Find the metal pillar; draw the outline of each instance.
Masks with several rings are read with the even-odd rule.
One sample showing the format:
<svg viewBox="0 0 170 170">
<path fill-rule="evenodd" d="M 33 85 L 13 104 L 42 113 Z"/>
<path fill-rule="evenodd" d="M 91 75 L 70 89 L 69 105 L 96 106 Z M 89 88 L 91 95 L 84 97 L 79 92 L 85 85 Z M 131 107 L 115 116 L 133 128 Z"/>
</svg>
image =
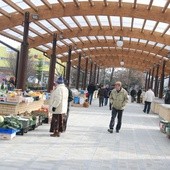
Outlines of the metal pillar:
<svg viewBox="0 0 170 170">
<path fill-rule="evenodd" d="M 162 68 L 161 80 L 160 85 L 159 98 L 161 98 L 162 100 L 163 96 L 164 84 L 165 68 L 166 62 L 164 59 L 163 63 Z"/>
<path fill-rule="evenodd" d="M 155 81 L 154 90 L 155 96 L 158 97 L 158 88 L 159 90 L 158 85 L 158 78 L 159 68 L 159 64 L 157 64 L 156 71 Z"/>
<path fill-rule="evenodd" d="M 150 86 L 152 90 L 153 88 L 153 83 L 154 77 L 155 67 L 153 67 L 152 72 L 152 76 Z"/>
<path fill-rule="evenodd" d="M 113 79 L 114 67 L 113 67 L 111 72 L 110 79 L 109 87 L 111 87 L 111 84 Z"/>
<path fill-rule="evenodd" d="M 147 91 L 150 87 L 150 83 L 151 73 L 151 68 L 149 71 L 149 76 L 148 80 Z"/>
<path fill-rule="evenodd" d="M 145 85 L 145 91 L 147 91 L 148 79 L 148 72 L 146 72 Z"/>
<path fill-rule="evenodd" d="M 90 73 L 89 80 L 89 84 L 92 83 L 92 76 L 93 66 L 93 62 L 91 61 Z"/>
<path fill-rule="evenodd" d="M 81 53 L 79 53 L 78 61 L 77 72 L 77 76 L 76 85 L 76 89 L 79 89 L 80 76 L 81 66 Z"/>
<path fill-rule="evenodd" d="M 67 84 L 69 87 L 70 83 L 70 79 L 71 65 L 71 58 L 72 46 L 69 46 L 68 58 L 67 65 L 66 76 Z"/>
<path fill-rule="evenodd" d="M 95 85 L 96 83 L 96 74 L 97 68 L 97 64 L 95 64 L 94 70 L 94 74 L 93 81 Z"/>
<path fill-rule="evenodd" d="M 99 81 L 99 77 L 100 67 L 98 67 L 97 76 L 97 80 L 96 82 L 98 85 Z"/>
<path fill-rule="evenodd" d="M 27 70 L 28 56 L 28 51 L 29 47 L 28 40 L 29 24 L 29 20 L 30 14 L 29 12 L 25 12 L 24 19 L 24 27 L 23 38 L 23 42 L 21 44 L 21 49 L 19 59 L 18 69 L 17 78 L 17 88 L 20 89 L 25 90 L 26 86 L 25 88 L 26 74 Z"/>
<path fill-rule="evenodd" d="M 85 90 L 87 85 L 87 80 L 88 66 L 88 58 L 86 58 L 85 71 L 83 85 L 83 90 Z"/>
<path fill-rule="evenodd" d="M 50 60 L 49 76 L 48 81 L 48 92 L 51 92 L 52 88 L 53 90 L 54 78 L 55 71 L 56 57 L 56 45 L 57 39 L 57 35 L 56 32 L 53 36 L 53 45 L 52 52 Z"/>
</svg>

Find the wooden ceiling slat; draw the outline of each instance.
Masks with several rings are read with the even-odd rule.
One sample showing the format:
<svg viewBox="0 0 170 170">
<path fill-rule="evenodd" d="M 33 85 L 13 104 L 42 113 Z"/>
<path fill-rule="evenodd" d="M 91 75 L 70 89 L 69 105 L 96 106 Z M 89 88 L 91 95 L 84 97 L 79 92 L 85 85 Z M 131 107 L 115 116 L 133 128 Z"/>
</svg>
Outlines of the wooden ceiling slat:
<svg viewBox="0 0 170 170">
<path fill-rule="evenodd" d="M 134 18 L 132 18 L 131 23 L 131 30 L 130 28 L 131 32 L 133 30 Z"/>
<path fill-rule="evenodd" d="M 83 16 L 87 24 L 90 28 L 90 29 L 94 29 L 93 28 L 90 22 L 86 16 Z"/>
<path fill-rule="evenodd" d="M 35 34 L 41 37 L 42 38 L 44 38 L 44 36 L 36 30 L 31 27 L 29 27 L 29 30 L 33 32 Z"/>
<path fill-rule="evenodd" d="M 98 16 L 95 16 L 95 17 L 100 28 L 101 29 L 102 29 L 102 25 Z"/>
<path fill-rule="evenodd" d="M 63 32 L 62 29 L 57 26 L 51 19 L 47 19 L 47 23 L 48 22 L 61 33 Z"/>
<path fill-rule="evenodd" d="M 69 46 L 71 45 L 63 40 L 60 40 L 61 42 L 67 46 Z"/>
<path fill-rule="evenodd" d="M 107 0 L 104 0 L 104 5 L 107 6 L 108 6 L 108 4 Z"/>
<path fill-rule="evenodd" d="M 164 31 L 161 36 L 164 36 L 169 29 L 170 29 L 170 25 L 168 25 L 166 29 Z"/>
<path fill-rule="evenodd" d="M 35 11 L 38 12 L 38 7 L 33 4 L 30 0 L 22 0 Z"/>
<path fill-rule="evenodd" d="M 150 0 L 150 1 L 149 5 L 147 9 L 150 10 L 152 6 L 154 0 Z"/>
<path fill-rule="evenodd" d="M 156 22 L 154 27 L 151 33 L 152 34 L 153 34 L 159 23 L 160 22 Z"/>
<path fill-rule="evenodd" d="M 63 0 L 58 0 L 59 4 L 64 8 L 66 7 L 66 5 Z"/>
<path fill-rule="evenodd" d="M 24 11 L 21 9 L 23 8 L 21 8 L 14 3 L 14 2 L 7 0 L 3 0 L 4 2 L 13 8 L 18 12 L 22 14 L 24 14 Z"/>
<path fill-rule="evenodd" d="M 144 30 L 144 28 L 147 20 L 144 20 L 144 21 L 141 31 L 142 33 Z"/>
<path fill-rule="evenodd" d="M 167 1 L 163 9 L 162 10 L 162 14 L 163 12 L 164 14 L 167 9 L 170 3 L 170 0 L 167 0 Z"/>
<path fill-rule="evenodd" d="M 98 37 L 96 36 L 95 35 L 96 40 L 100 43 L 100 41 Z"/>
<path fill-rule="evenodd" d="M 68 39 L 75 45 L 77 45 L 77 43 L 72 39 Z"/>
<path fill-rule="evenodd" d="M 134 0 L 133 8 L 136 9 L 137 5 L 137 0 Z"/>
<path fill-rule="evenodd" d="M 120 29 L 123 30 L 123 24 L 122 17 L 120 17 Z"/>
<path fill-rule="evenodd" d="M 52 9 L 52 5 L 46 0 L 40 0 L 50 9 Z"/>
<path fill-rule="evenodd" d="M 84 43 L 84 42 L 81 37 L 77 37 L 80 41 L 83 45 Z"/>
<path fill-rule="evenodd" d="M 73 0 L 76 6 L 79 7 L 80 6 L 80 2 L 77 0 Z"/>
<path fill-rule="evenodd" d="M 91 6 L 94 6 L 94 1 L 92 0 L 88 0 Z"/>
<path fill-rule="evenodd" d="M 87 38 L 90 43 L 92 43 L 91 39 L 87 36 L 86 38 Z"/>
<path fill-rule="evenodd" d="M 47 32 L 52 35 L 53 35 L 53 32 L 46 27 L 41 23 L 37 21 L 38 22 L 34 22 L 34 23 Z"/>
<path fill-rule="evenodd" d="M 70 18 L 72 18 L 72 19 L 78 27 L 78 29 L 79 27 L 81 31 L 82 29 L 82 27 L 75 17 L 74 16 Z"/>
<path fill-rule="evenodd" d="M 107 16 L 110 28 L 112 31 L 113 28 L 110 16 Z"/>
<path fill-rule="evenodd" d="M 118 6 L 121 7 L 122 7 L 122 0 L 119 0 L 118 2 Z"/>
<path fill-rule="evenodd" d="M 45 44 L 43 46 L 49 49 L 52 49 L 49 45 Z"/>
<path fill-rule="evenodd" d="M 6 37 L 14 40 L 21 43 L 22 41 L 23 40 L 17 37 L 7 33 L 4 31 L 0 31 L 0 34 Z"/>
<path fill-rule="evenodd" d="M 4 15 L 5 17 L 10 18 L 11 18 L 11 14 L 10 14 L 1 8 L 0 9 L 0 13 Z"/>
<path fill-rule="evenodd" d="M 63 18 L 59 18 L 60 21 L 72 32 L 73 30 L 70 26 Z"/>
</svg>

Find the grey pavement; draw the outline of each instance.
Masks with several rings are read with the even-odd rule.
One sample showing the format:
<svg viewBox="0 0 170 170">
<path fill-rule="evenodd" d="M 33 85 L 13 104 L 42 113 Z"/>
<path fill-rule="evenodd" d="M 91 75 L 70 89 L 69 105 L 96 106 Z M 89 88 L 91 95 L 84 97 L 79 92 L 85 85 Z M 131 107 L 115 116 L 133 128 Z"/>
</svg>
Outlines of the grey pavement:
<svg viewBox="0 0 170 170">
<path fill-rule="evenodd" d="M 77 170 L 165 170 L 170 169 L 170 140 L 164 134 L 159 131 L 159 117 L 153 113 L 148 115 L 142 112 L 143 108 L 143 104 L 129 103 L 124 111 L 122 128 L 119 133 L 115 133 L 111 134 L 107 132 L 108 126 L 110 120 L 111 112 L 108 108 L 108 106 L 98 107 L 98 101 L 96 98 L 93 103 L 89 108 L 71 107 L 71 110 L 69 119 L 67 132 L 62 134 L 60 138 L 54 138 L 49 136 L 49 125 L 45 124 L 39 127 L 35 131 L 31 131 L 23 136 L 19 136 L 9 141 L 0 140 L 0 170 Z"/>
</svg>

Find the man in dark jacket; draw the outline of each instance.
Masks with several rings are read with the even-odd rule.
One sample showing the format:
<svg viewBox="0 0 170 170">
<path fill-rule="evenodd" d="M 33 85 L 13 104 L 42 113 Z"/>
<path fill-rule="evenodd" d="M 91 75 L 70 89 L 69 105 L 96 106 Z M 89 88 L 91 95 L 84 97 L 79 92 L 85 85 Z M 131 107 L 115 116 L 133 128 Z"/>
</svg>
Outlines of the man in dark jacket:
<svg viewBox="0 0 170 170">
<path fill-rule="evenodd" d="M 134 89 L 133 88 L 130 94 L 131 96 L 131 102 L 133 103 L 136 99 L 136 90 Z"/>
<path fill-rule="evenodd" d="M 88 93 L 88 100 L 90 104 L 91 105 L 93 97 L 93 94 L 96 89 L 95 85 L 92 83 L 90 84 L 89 85 L 87 89 Z"/>
<path fill-rule="evenodd" d="M 103 106 L 104 98 L 105 89 L 103 85 L 99 88 L 98 93 L 99 103 L 99 107 Z"/>
<path fill-rule="evenodd" d="M 170 104 L 170 85 L 169 88 L 166 93 L 165 98 L 165 104 Z"/>
<path fill-rule="evenodd" d="M 108 85 L 106 85 L 104 92 L 104 105 L 106 106 L 108 103 L 109 94 L 110 90 Z"/>
</svg>

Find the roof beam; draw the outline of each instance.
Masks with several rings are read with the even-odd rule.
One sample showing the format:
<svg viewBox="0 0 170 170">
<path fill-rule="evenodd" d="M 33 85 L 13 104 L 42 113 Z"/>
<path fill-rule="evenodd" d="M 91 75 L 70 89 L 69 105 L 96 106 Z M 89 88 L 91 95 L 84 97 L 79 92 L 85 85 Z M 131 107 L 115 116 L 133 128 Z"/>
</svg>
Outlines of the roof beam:
<svg viewBox="0 0 170 170">
<path fill-rule="evenodd" d="M 137 5 L 137 0 L 134 0 L 133 8 L 136 9 Z"/>
<path fill-rule="evenodd" d="M 95 16 L 95 17 L 100 28 L 101 29 L 102 29 L 102 25 L 98 16 Z"/>
<path fill-rule="evenodd" d="M 122 0 L 119 0 L 118 5 L 120 7 L 122 7 Z"/>
<path fill-rule="evenodd" d="M 120 17 L 120 29 L 123 30 L 123 24 L 122 17 Z"/>
<path fill-rule="evenodd" d="M 109 23 L 110 29 L 112 30 L 113 29 L 111 20 L 110 16 L 107 16 Z"/>
<path fill-rule="evenodd" d="M 81 31 L 82 29 L 82 27 L 75 17 L 74 16 L 70 18 L 72 18 L 72 19 L 79 28 Z"/>
<path fill-rule="evenodd" d="M 150 0 L 150 1 L 149 5 L 147 9 L 150 10 L 152 6 L 154 0 Z"/>
<path fill-rule="evenodd" d="M 61 33 L 64 31 L 56 25 L 51 19 L 47 19 L 47 23 L 48 22 Z"/>
<path fill-rule="evenodd" d="M 94 6 L 94 4 L 93 0 L 88 0 L 91 6 Z"/>
<path fill-rule="evenodd" d="M 163 9 L 162 10 L 162 14 L 163 12 L 164 14 L 167 9 L 170 3 L 170 0 L 167 0 L 167 1 Z"/>
<path fill-rule="evenodd" d="M 23 40 L 19 38 L 10 34 L 5 32 L 6 31 L 1 31 L 0 34 L 6 37 L 14 40 L 21 43 L 22 41 Z"/>
<path fill-rule="evenodd" d="M 76 6 L 79 7 L 80 6 L 80 2 L 77 0 L 73 0 Z"/>
<path fill-rule="evenodd" d="M 141 31 L 142 33 L 144 30 L 144 28 L 147 20 L 144 20 L 144 21 Z"/>
<path fill-rule="evenodd" d="M 86 38 L 88 39 L 91 44 L 92 42 L 92 40 L 87 36 Z"/>
<path fill-rule="evenodd" d="M 53 32 L 50 30 L 45 26 L 41 23 L 37 21 L 38 22 L 34 22 L 34 23 L 47 32 L 52 35 L 53 35 Z"/>
<path fill-rule="evenodd" d="M 31 27 L 29 27 L 29 30 L 33 32 L 35 34 L 42 38 L 44 38 L 44 36 L 36 30 Z"/>
<path fill-rule="evenodd" d="M 151 33 L 151 36 L 153 34 L 159 23 L 160 22 L 156 22 L 156 23 Z"/>
<path fill-rule="evenodd" d="M 86 16 L 83 16 L 83 17 L 85 20 L 87 24 L 90 28 L 90 29 L 94 29 L 93 28 L 90 22 Z"/>
<path fill-rule="evenodd" d="M 108 6 L 108 4 L 107 0 L 104 0 L 104 5 L 107 6 Z"/>
<path fill-rule="evenodd" d="M 132 18 L 131 25 L 131 32 L 133 29 L 134 18 Z"/>
<path fill-rule="evenodd" d="M 166 29 L 164 31 L 161 36 L 164 36 L 169 29 L 170 29 L 170 25 L 168 25 Z"/>
<path fill-rule="evenodd" d="M 4 15 L 5 17 L 10 18 L 11 18 L 11 14 L 10 14 L 1 8 L 0 9 L 0 13 Z"/>
<path fill-rule="evenodd" d="M 59 18 L 60 21 L 72 32 L 73 30 L 70 26 L 63 18 Z"/>
</svg>

